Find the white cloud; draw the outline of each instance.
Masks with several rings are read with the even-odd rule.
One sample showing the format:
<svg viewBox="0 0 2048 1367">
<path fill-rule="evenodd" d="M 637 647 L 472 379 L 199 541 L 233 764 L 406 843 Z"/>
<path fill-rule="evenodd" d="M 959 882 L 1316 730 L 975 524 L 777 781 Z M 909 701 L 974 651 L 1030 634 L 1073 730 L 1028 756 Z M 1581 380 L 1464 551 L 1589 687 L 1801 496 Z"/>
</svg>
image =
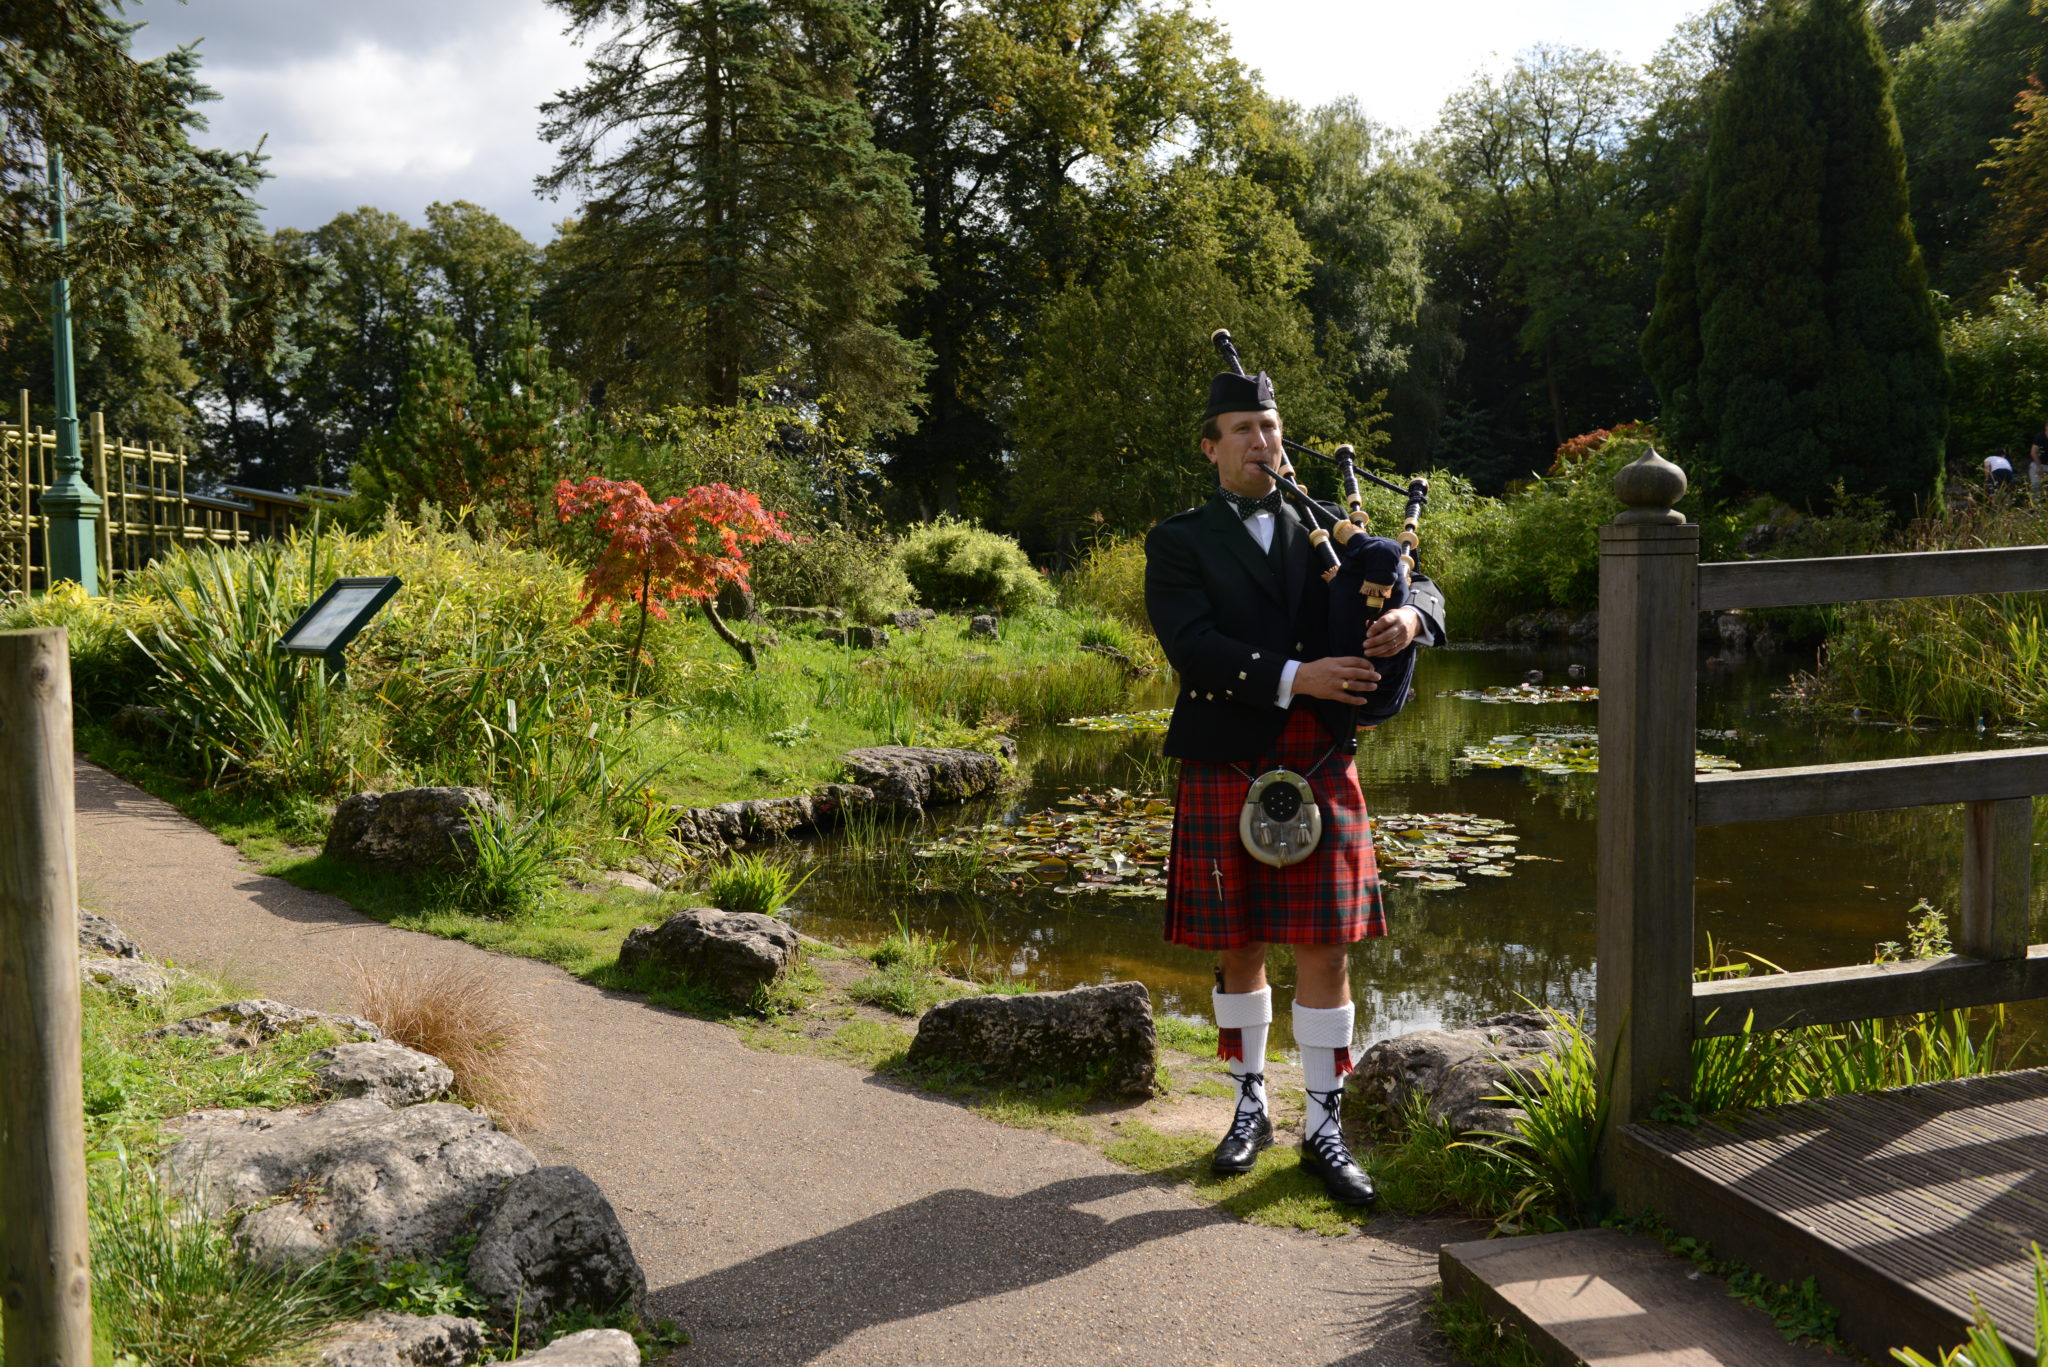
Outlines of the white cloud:
<svg viewBox="0 0 2048 1367">
<path fill-rule="evenodd" d="M 367 203 L 419 220 L 427 202 L 466 199 L 483 204 L 538 241 L 573 207 L 538 199 L 532 180 L 553 167 L 553 152 L 538 136 L 538 105 L 581 79 L 583 52 L 564 35 L 561 15 L 538 0 L 507 0 L 471 17 L 467 28 L 423 33 L 397 14 L 356 16 L 357 23 L 339 23 L 328 9 L 299 29 L 280 25 L 275 9 L 245 14 L 234 4 L 198 0 L 186 10 L 170 10 L 137 41 L 144 55 L 204 34 L 202 77 L 222 94 L 221 102 L 208 106 L 209 141 L 244 149 L 263 139 L 273 178 L 259 195 L 272 226 L 315 227 L 339 212 Z"/>
<path fill-rule="evenodd" d="M 186 5 L 144 0 L 132 13 L 149 22 L 136 41 L 141 56 L 201 37 L 204 77 L 224 98 L 207 109 L 215 145 L 247 149 L 263 137 L 274 176 L 260 195 L 272 226 L 315 227 L 346 209 L 369 203 L 419 221 L 427 202 L 463 198 L 486 206 L 538 242 L 575 206 L 537 199 L 531 183 L 554 166 L 553 150 L 538 138 L 539 104 L 582 79 L 583 51 L 566 37 L 563 13 L 542 0 L 196 0 Z M 1375 120 L 1420 132 L 1432 125 L 1445 98 L 1475 75 L 1539 41 L 1600 48 L 1632 61 L 1645 61 L 1686 14 L 1705 7 L 1705 0 L 1397 0 L 1211 0 L 1211 12 L 1231 30 L 1235 53 L 1264 73 L 1269 90 L 1307 106 L 1352 94 Z"/>
<path fill-rule="evenodd" d="M 1707 0 L 1458 0 L 1458 4 L 1407 0 L 1211 0 L 1211 14 L 1231 30 L 1233 51 L 1248 65 L 1262 71 L 1269 91 L 1306 106 L 1354 95 L 1374 120 L 1420 133 L 1433 125 L 1445 99 L 1483 69 L 1500 69 L 1518 52 L 1540 43 L 1596 48 L 1638 64 L 1648 59 L 1687 15 L 1707 8 Z"/>
</svg>

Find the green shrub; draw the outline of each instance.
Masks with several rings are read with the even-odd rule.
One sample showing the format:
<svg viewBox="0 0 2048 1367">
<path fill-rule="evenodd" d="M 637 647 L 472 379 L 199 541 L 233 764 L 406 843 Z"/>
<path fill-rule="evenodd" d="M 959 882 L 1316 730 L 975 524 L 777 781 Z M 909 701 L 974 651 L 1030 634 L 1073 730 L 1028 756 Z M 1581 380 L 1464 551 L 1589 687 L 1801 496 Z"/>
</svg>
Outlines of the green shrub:
<svg viewBox="0 0 2048 1367">
<path fill-rule="evenodd" d="M 767 542 L 750 550 L 750 582 L 757 599 L 766 603 L 840 608 L 857 620 L 872 623 L 882 620 L 888 613 L 915 605 L 917 595 L 895 553 L 895 540 L 882 530 L 854 530 L 835 524 L 826 524 L 803 533 L 793 543 Z"/>
<path fill-rule="evenodd" d="M 1080 565 L 1062 579 L 1060 589 L 1066 605 L 1086 607 L 1148 632 L 1149 620 L 1144 601 L 1145 548 L 1143 538 L 1106 537 L 1096 542 Z"/>
<path fill-rule="evenodd" d="M 0 609 L 0 630 L 22 630 L 60 625 L 66 629 L 72 666 L 71 675 L 74 707 L 89 715 L 108 717 L 126 703 L 140 701 L 153 674 L 150 663 L 130 633 L 148 633 L 151 623 L 167 606 L 162 599 L 141 595 L 90 597 L 75 583 L 65 582 L 45 594 L 32 596 Z"/>
<path fill-rule="evenodd" d="M 2026 438 L 2041 430 L 2041 422 L 2048 413 L 2048 285 L 2033 289 L 2016 279 L 1980 313 L 1962 315 L 1948 322 L 1943 332 L 1952 378 L 1948 450 L 1954 456 L 1977 462 L 1999 447 L 2007 447 L 2017 469 L 2026 463 Z"/>
<path fill-rule="evenodd" d="M 894 554 L 923 603 L 939 609 L 979 609 L 1014 614 L 1050 604 L 1053 595 L 1043 575 L 1031 565 L 1023 549 L 1012 539 L 968 522 L 944 519 L 915 526 L 903 537 Z"/>
<path fill-rule="evenodd" d="M 1622 509 L 1612 490 L 1613 475 L 1652 444 L 1656 433 L 1635 424 L 1614 431 L 1591 433 L 1564 444 L 1549 472 L 1497 499 L 1481 495 L 1462 476 L 1432 475 L 1429 500 L 1420 525 L 1419 567 L 1443 589 L 1452 639 L 1489 635 L 1514 616 L 1556 608 L 1580 614 L 1598 607 L 1598 530 Z M 1404 501 L 1387 491 L 1368 486 L 1364 500 L 1376 534 L 1389 535 L 1399 527 Z"/>
</svg>

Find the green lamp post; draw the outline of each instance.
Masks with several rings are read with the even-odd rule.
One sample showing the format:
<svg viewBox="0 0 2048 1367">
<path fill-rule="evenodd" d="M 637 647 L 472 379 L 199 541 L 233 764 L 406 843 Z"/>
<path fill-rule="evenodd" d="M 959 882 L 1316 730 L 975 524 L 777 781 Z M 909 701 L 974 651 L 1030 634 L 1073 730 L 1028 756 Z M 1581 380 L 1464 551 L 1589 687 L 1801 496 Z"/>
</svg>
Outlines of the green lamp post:
<svg viewBox="0 0 2048 1367">
<path fill-rule="evenodd" d="M 60 276 L 52 283 L 51 294 L 56 417 L 55 482 L 40 495 L 39 507 L 48 520 L 46 559 L 49 582 L 74 581 L 92 596 L 99 593 L 96 523 L 103 513 L 103 499 L 84 482 L 73 367 L 68 276 Z M 64 180 L 61 152 L 52 146 L 47 160 L 53 203 L 53 236 L 61 254 L 67 245 Z"/>
</svg>

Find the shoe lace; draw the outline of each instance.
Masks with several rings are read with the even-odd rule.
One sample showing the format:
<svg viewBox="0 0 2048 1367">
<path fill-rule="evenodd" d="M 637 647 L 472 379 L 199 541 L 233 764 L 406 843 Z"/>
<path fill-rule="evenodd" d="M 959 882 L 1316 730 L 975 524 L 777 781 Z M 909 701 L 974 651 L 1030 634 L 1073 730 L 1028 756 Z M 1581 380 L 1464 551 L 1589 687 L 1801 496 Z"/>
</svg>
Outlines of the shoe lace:
<svg viewBox="0 0 2048 1367">
<path fill-rule="evenodd" d="M 1306 1142 L 1327 1166 L 1340 1167 L 1352 1164 L 1354 1160 L 1342 1136 L 1340 1119 L 1343 1090 L 1342 1086 L 1328 1091 L 1308 1090 L 1306 1094 L 1311 1102 L 1323 1107 L 1323 1119 L 1316 1129 L 1305 1137 Z"/>
<path fill-rule="evenodd" d="M 1229 1131 L 1230 1138 L 1247 1138 L 1251 1136 L 1265 1116 L 1265 1104 L 1258 1090 L 1264 1086 L 1266 1076 L 1261 1072 L 1236 1075 L 1240 1091 L 1238 1106 Z"/>
</svg>

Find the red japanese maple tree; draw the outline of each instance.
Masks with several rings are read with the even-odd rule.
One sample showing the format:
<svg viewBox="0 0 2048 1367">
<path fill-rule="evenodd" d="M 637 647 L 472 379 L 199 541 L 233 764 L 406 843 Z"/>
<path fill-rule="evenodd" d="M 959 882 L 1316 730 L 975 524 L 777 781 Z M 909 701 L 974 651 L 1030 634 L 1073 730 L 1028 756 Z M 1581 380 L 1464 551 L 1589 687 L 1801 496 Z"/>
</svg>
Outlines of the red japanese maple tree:
<svg viewBox="0 0 2048 1367">
<path fill-rule="evenodd" d="M 656 504 L 639 483 L 590 476 L 577 483 L 561 480 L 554 490 L 558 514 L 563 523 L 595 512 L 595 527 L 606 543 L 584 580 L 580 593 L 584 606 L 575 622 L 586 625 L 603 610 L 616 623 L 625 604 L 637 603 L 639 612 L 627 692 L 634 693 L 648 615 L 668 620 L 664 601 L 695 599 L 721 638 L 752 668 L 758 667 L 753 645 L 734 634 L 718 614 L 712 600 L 721 584 L 748 585 L 748 570 L 741 548 L 771 539 L 792 540 L 754 494 L 719 483 L 694 488 Z"/>
</svg>

